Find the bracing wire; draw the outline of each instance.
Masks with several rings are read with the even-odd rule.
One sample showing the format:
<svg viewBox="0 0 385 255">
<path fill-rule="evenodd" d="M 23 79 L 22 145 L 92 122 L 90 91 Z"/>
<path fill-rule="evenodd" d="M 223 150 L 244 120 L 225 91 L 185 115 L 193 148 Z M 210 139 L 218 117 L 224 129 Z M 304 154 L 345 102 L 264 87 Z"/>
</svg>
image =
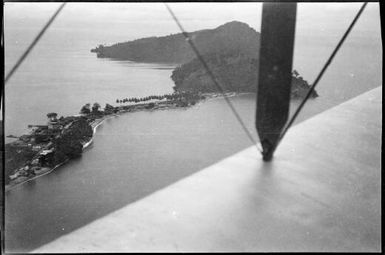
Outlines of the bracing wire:
<svg viewBox="0 0 385 255">
<path fill-rule="evenodd" d="M 39 33 L 34 39 L 23 54 L 12 68 L 5 78 L 5 84 L 6 84 L 18 68 L 29 54 L 34 47 L 41 38 L 45 32 L 49 27 L 55 19 L 57 16 L 62 10 L 66 4 L 67 3 L 62 3 L 55 12 L 42 29 Z"/>
<path fill-rule="evenodd" d="M 279 139 L 275 145 L 274 150 L 278 145 L 280 141 L 281 141 L 288 130 L 292 125 L 308 99 L 313 92 L 316 86 L 322 77 L 324 73 L 332 61 L 357 21 L 361 15 L 367 4 L 366 1 L 361 7 L 355 17 L 335 48 L 331 55 L 325 64 L 320 72 L 303 100 L 300 104 L 280 135 Z M 217 88 L 221 93 L 236 118 L 248 137 L 253 144 L 257 144 L 255 140 L 247 128 L 245 124 L 240 116 L 229 99 L 224 92 L 222 87 L 217 80 L 188 34 L 183 27 L 170 7 L 165 2 L 165 5 L 174 20 L 199 60 L 207 72 Z M 45 32 L 63 9 L 66 3 L 62 3 L 46 24 L 32 42 L 23 54 L 12 68 L 10 72 L 6 75 L 5 80 L 5 84 L 6 84 L 34 47 L 41 38 Z"/>
<path fill-rule="evenodd" d="M 168 5 L 167 3 L 164 3 L 170 14 L 176 23 L 189 44 L 194 52 L 198 59 L 206 70 L 207 73 L 210 77 L 214 83 L 217 88 L 223 96 L 226 102 L 230 108 L 239 123 L 250 140 L 253 144 L 257 144 L 255 140 L 247 128 L 244 122 L 225 93 L 222 87 L 219 83 L 215 76 L 210 69 L 204 59 L 195 45 L 185 30 L 172 10 Z"/>
<path fill-rule="evenodd" d="M 361 7 L 357 13 L 355 17 L 342 37 L 326 62 L 318 75 L 315 80 L 313 84 L 310 88 L 304 99 L 302 101 L 289 121 L 281 133 L 281 134 L 274 148 L 275 149 L 283 138 L 286 133 L 288 130 L 292 125 L 305 104 L 306 102 L 310 97 L 310 96 L 313 92 L 316 86 L 322 77 L 328 67 L 334 58 L 340 48 L 349 34 L 364 10 L 367 4 L 367 2 L 365 2 Z"/>
</svg>

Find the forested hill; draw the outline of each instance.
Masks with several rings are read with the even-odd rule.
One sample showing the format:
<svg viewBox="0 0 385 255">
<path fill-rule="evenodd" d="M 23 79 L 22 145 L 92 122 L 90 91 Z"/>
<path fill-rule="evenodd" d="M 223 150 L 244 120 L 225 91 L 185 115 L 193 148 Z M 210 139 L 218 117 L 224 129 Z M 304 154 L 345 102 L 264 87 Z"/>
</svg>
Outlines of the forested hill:
<svg viewBox="0 0 385 255">
<path fill-rule="evenodd" d="M 109 46 L 99 46 L 91 51 L 97 53 L 97 56 L 103 58 L 112 58 L 128 60 L 139 62 L 152 62 L 175 63 L 183 64 L 188 62 L 195 58 L 195 55 L 182 33 L 161 37 L 150 37 L 127 42 L 119 43 Z M 250 57 L 254 58 L 258 58 L 259 50 L 260 34 L 246 24 L 238 21 L 232 21 L 216 28 L 196 31 L 188 34 L 202 54 L 220 52 L 239 51 L 246 54 Z"/>
<path fill-rule="evenodd" d="M 192 32 L 189 35 L 205 60 L 226 91 L 237 92 L 255 92 L 258 76 L 258 66 L 260 39 L 260 34 L 246 24 L 238 21 L 233 21 L 213 29 L 209 29 Z M 108 46 L 100 46 L 90 51 L 96 52 L 98 57 L 112 58 L 128 60 L 139 62 L 152 62 L 181 64 L 173 72 L 171 77 L 175 84 L 174 91 L 207 92 L 219 92 L 190 47 L 183 34 L 182 33 L 161 37 L 150 37 Z M 292 97 L 304 97 L 309 89 L 309 84 L 294 71 L 292 82 Z M 311 97 L 316 97 L 318 93 L 314 92 Z"/>
<path fill-rule="evenodd" d="M 254 58 L 250 58 L 248 55 L 238 51 L 230 51 L 232 52 L 210 53 L 203 56 L 205 61 L 225 92 L 256 92 L 258 80 L 258 69 L 259 61 Z M 208 75 L 206 70 L 198 59 L 195 59 L 176 68 L 173 72 L 171 77 L 175 83 L 174 90 L 180 92 L 197 92 L 218 93 L 220 91 L 215 85 L 210 76 Z M 295 71 L 293 71 L 291 96 L 294 98 L 302 98 L 306 95 L 310 88 L 310 85 Z M 319 95 L 314 90 L 310 97 L 316 97 Z"/>
</svg>

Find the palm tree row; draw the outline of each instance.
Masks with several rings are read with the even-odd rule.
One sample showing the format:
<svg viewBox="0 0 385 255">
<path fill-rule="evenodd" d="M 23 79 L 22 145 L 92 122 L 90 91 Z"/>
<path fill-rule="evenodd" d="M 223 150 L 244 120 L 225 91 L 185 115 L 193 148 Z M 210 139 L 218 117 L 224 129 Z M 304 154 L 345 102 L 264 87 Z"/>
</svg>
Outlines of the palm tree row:
<svg viewBox="0 0 385 255">
<path fill-rule="evenodd" d="M 131 98 L 117 99 L 116 102 L 121 104 L 124 103 L 132 102 L 137 103 L 152 100 L 161 100 L 165 99 L 170 100 L 178 100 L 183 99 L 192 100 L 196 100 L 201 98 L 201 96 L 196 93 L 182 91 L 184 92 L 175 92 L 171 94 L 157 95 L 151 95 L 146 97 L 140 98 L 134 98 L 136 97 Z"/>
</svg>

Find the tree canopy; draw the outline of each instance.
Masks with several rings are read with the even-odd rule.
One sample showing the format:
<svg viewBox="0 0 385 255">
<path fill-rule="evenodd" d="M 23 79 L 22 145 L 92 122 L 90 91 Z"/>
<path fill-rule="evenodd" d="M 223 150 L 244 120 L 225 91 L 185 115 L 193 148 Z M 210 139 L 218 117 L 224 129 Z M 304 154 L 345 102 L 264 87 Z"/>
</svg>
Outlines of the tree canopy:
<svg viewBox="0 0 385 255">
<path fill-rule="evenodd" d="M 80 111 L 81 114 L 89 114 L 91 112 L 90 107 L 91 107 L 90 103 L 88 103 L 82 107 Z"/>
<path fill-rule="evenodd" d="M 56 118 L 58 114 L 54 112 L 50 112 L 52 113 L 48 113 L 47 116 L 49 118 Z"/>
<path fill-rule="evenodd" d="M 97 113 L 101 107 L 99 103 L 95 102 L 92 107 L 92 111 L 93 113 Z"/>
</svg>

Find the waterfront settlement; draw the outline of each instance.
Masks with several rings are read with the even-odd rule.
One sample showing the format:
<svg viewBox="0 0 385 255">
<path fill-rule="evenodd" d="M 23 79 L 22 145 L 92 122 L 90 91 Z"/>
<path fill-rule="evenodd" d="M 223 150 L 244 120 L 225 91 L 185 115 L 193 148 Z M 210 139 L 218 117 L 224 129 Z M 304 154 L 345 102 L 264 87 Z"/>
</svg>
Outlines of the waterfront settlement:
<svg viewBox="0 0 385 255">
<path fill-rule="evenodd" d="M 28 125 L 31 133 L 18 137 L 11 135 L 7 137 L 18 139 L 5 145 L 5 177 L 6 191 L 14 186 L 31 180 L 48 173 L 70 160 L 81 156 L 82 152 L 92 143 L 96 127 L 102 123 L 108 117 L 115 116 L 120 113 L 140 111 L 141 110 L 157 110 L 193 106 L 198 101 L 207 97 L 204 94 L 188 92 L 173 92 L 175 93 L 158 96 L 150 96 L 142 98 L 131 98 L 117 99 L 116 102 L 120 106 L 113 106 L 107 103 L 103 110 L 98 103 L 84 105 L 81 109 L 79 115 L 58 118 L 58 114 L 53 112 L 47 114 L 48 122 L 44 125 Z"/>
</svg>

